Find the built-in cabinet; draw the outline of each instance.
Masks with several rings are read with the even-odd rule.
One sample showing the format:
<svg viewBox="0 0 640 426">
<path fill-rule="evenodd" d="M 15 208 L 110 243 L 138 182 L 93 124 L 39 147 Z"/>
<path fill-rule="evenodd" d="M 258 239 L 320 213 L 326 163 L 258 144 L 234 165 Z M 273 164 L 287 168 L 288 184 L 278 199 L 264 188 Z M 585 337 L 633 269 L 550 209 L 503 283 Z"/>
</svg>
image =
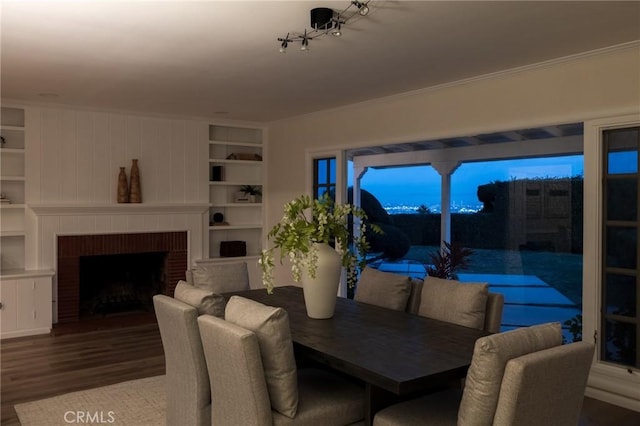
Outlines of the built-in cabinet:
<svg viewBox="0 0 640 426">
<path fill-rule="evenodd" d="M 26 191 L 25 170 L 25 139 L 26 129 L 24 108 L 1 107 L 0 130 L 2 137 L 0 149 L 0 192 L 2 196 L 0 202 L 0 337 L 4 338 L 46 333 L 50 332 L 52 320 L 52 281 L 53 271 L 41 271 L 25 270 L 25 215 L 26 211 L 25 196 Z"/>
<path fill-rule="evenodd" d="M 6 338 L 49 333 L 51 329 L 52 316 L 51 287 L 52 271 L 30 271 L 14 274 L 4 274 L 0 280 L 1 291 L 0 320 L 1 337 Z"/>
<path fill-rule="evenodd" d="M 231 260 L 245 260 L 251 266 L 256 264 L 263 246 L 263 199 L 262 189 L 264 182 L 264 158 L 263 131 L 259 128 L 213 125 L 209 126 L 209 196 L 208 239 L 209 259 L 205 259 L 201 262 L 227 262 Z M 221 244 L 228 241 L 238 241 L 246 243 L 246 256 L 226 257 L 225 252 L 221 252 Z M 250 189 L 258 193 L 252 194 L 243 191 Z"/>
</svg>

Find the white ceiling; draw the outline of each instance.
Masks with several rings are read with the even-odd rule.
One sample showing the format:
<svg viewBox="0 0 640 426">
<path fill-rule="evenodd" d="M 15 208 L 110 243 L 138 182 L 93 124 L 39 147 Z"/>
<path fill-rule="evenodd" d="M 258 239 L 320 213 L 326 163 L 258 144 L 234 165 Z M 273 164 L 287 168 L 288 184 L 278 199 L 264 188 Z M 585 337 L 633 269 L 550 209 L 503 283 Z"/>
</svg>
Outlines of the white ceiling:
<svg viewBox="0 0 640 426">
<path fill-rule="evenodd" d="M 298 45 L 289 47 L 287 54 L 279 54 L 276 38 L 309 27 L 309 10 L 314 7 L 329 7 L 342 11 L 350 1 L 103 1 L 93 0 L 60 1 L 2 0 L 1 33 L 1 97 L 8 99 L 185 116 L 232 119 L 267 122 L 508 69 L 640 39 L 640 1 L 561 2 L 407 1 L 372 0 L 370 15 L 349 22 L 340 38 L 327 35 L 310 42 L 310 52 L 301 52 Z"/>
</svg>

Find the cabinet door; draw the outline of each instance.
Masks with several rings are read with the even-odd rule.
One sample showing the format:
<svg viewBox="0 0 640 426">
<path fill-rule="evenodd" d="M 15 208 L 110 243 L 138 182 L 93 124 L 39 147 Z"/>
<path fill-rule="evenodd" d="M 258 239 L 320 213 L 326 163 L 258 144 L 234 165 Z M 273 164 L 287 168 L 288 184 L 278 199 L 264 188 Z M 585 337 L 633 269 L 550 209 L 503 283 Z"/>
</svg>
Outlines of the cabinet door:
<svg viewBox="0 0 640 426">
<path fill-rule="evenodd" d="M 51 312 L 51 279 L 47 277 L 41 277 L 37 278 L 28 278 L 19 280 L 17 288 L 17 300 L 20 307 L 17 318 L 17 327 L 22 330 L 41 328 L 47 328 L 51 326 L 52 317 Z"/>
<path fill-rule="evenodd" d="M 0 301 L 2 304 L 0 311 L 0 332 L 3 333 L 14 331 L 17 327 L 17 284 L 16 280 L 4 280 L 0 282 Z"/>
</svg>

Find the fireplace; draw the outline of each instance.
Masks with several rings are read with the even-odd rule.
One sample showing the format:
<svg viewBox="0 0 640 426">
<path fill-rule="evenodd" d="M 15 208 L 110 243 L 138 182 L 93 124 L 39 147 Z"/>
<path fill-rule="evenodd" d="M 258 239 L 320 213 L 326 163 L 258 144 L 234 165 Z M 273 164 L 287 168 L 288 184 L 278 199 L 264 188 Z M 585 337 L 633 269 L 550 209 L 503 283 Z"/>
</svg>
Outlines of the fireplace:
<svg viewBox="0 0 640 426">
<path fill-rule="evenodd" d="M 118 254 L 85 256 L 80 257 L 79 301 L 80 319 L 136 312 L 153 312 L 153 306 L 152 297 L 156 294 L 163 293 L 166 286 L 165 264 L 166 252 L 152 252 L 148 253 Z"/>
<path fill-rule="evenodd" d="M 57 236 L 58 251 L 58 323 L 77 322 L 82 319 L 81 313 L 92 317 L 132 311 L 151 310 L 150 298 L 155 294 L 161 293 L 172 296 L 178 280 L 183 279 L 187 264 L 187 255 L 188 245 L 187 232 L 155 232 L 147 233 Z"/>
</svg>

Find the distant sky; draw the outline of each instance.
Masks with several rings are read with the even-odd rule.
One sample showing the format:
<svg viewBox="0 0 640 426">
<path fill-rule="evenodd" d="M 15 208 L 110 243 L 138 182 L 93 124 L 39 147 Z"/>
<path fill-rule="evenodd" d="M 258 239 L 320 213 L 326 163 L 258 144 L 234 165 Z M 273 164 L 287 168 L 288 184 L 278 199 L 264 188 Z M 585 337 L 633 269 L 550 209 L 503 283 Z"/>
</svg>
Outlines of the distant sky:
<svg viewBox="0 0 640 426">
<path fill-rule="evenodd" d="M 505 181 L 514 179 L 554 177 L 569 177 L 583 175 L 583 155 L 578 155 L 572 156 L 465 163 L 460 166 L 454 173 L 452 177 L 452 199 L 454 203 L 472 206 L 482 204 L 478 201 L 476 193 L 478 186 L 495 181 Z M 440 205 L 440 175 L 430 166 L 420 166 L 398 167 L 382 169 L 369 169 L 362 179 L 362 187 L 372 193 L 384 206 L 405 204 L 418 206 L 424 204 L 430 207 Z M 349 185 L 354 181 L 351 172 L 349 178 Z"/>
</svg>

